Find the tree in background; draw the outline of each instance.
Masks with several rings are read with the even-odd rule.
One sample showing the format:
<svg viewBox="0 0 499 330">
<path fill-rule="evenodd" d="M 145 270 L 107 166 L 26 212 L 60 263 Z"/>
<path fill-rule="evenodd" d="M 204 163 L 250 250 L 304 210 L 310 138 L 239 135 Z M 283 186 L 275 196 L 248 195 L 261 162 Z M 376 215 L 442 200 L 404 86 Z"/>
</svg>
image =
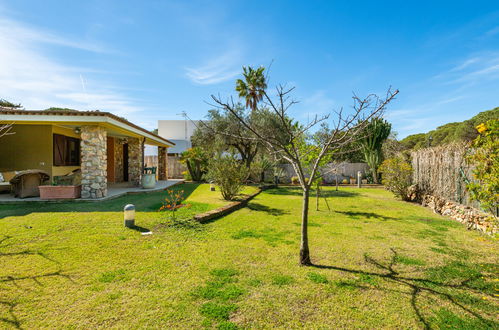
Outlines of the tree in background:
<svg viewBox="0 0 499 330">
<path fill-rule="evenodd" d="M 250 66 L 246 67 L 243 67 L 243 72 L 244 80 L 240 79 L 236 80 L 236 90 L 239 94 L 239 98 L 244 98 L 246 101 L 246 107 L 251 109 L 256 110 L 258 103 L 263 99 L 267 86 L 266 79 L 263 73 L 264 71 L 264 67 L 260 67 L 256 69 L 254 69 Z"/>
<path fill-rule="evenodd" d="M 2 107 L 3 108 L 7 108 L 9 110 L 22 110 L 23 108 L 21 104 L 15 104 L 11 102 L 4 99 L 0 99 L 0 111 Z"/>
<path fill-rule="evenodd" d="M 471 194 L 471 198 L 480 202 L 483 208 L 487 209 L 497 216 L 497 211 L 499 207 L 499 119 L 490 120 L 477 126 L 478 137 L 472 142 L 473 149 L 467 158 L 468 162 L 475 166 L 473 173 L 473 177 L 478 181 L 469 183 L 467 187 Z"/>
<path fill-rule="evenodd" d="M 276 89 L 276 94 L 272 98 L 264 89 L 260 89 L 261 103 L 249 103 L 244 116 L 240 112 L 237 103 L 231 98 L 225 101 L 213 95 L 214 106 L 225 111 L 232 113 L 237 120 L 253 134 L 248 139 L 265 147 L 270 155 L 278 159 L 283 159 L 291 165 L 297 174 L 302 191 L 302 215 L 300 252 L 299 262 L 303 265 L 311 265 L 308 235 L 309 198 L 311 186 L 318 174 L 319 165 L 328 152 L 340 149 L 357 142 L 371 119 L 380 117 L 388 103 L 396 97 L 397 91 L 388 90 L 385 98 L 380 98 L 372 94 L 365 98 L 353 97 L 354 102 L 353 111 L 348 115 L 344 116 L 342 111 L 338 112 L 335 120 L 331 122 L 332 126 L 328 128 L 329 115 L 321 117 L 316 116 L 313 120 L 303 125 L 288 115 L 288 111 L 296 102 L 290 99 L 290 94 L 294 88 L 289 88 L 279 85 Z M 318 124 L 323 125 L 324 133 L 314 140 L 309 131 Z M 263 121 L 251 122 L 246 119 L 249 118 L 248 111 L 261 113 Z M 305 160 L 311 154 L 315 155 L 307 167 Z M 240 90 L 239 79 L 236 85 L 236 91 Z M 240 97 L 247 97 L 247 93 L 239 93 Z M 248 71 L 244 70 L 243 74 L 247 79 Z M 309 148 L 302 148 L 303 143 L 307 144 Z M 222 135 L 228 132 L 217 132 Z M 263 77 L 263 68 L 260 75 Z"/>
<path fill-rule="evenodd" d="M 389 136 L 391 131 L 391 124 L 381 118 L 373 118 L 366 124 L 364 135 L 359 142 L 366 162 L 369 166 L 371 171 L 374 183 L 378 184 L 378 168 L 383 160 L 383 155 L 382 150 L 383 144 Z"/>
<path fill-rule="evenodd" d="M 208 160 L 206 153 L 202 149 L 198 147 L 194 147 L 188 149 L 182 153 L 181 157 L 180 162 L 186 165 L 193 181 L 200 181 L 203 179 L 203 175 L 206 173 Z"/>
<path fill-rule="evenodd" d="M 202 148 L 211 155 L 222 152 L 237 153 L 239 154 L 243 163 L 249 169 L 259 149 L 260 144 L 250 140 L 251 132 L 245 126 L 241 124 L 233 114 L 223 110 L 216 109 L 209 111 L 206 121 L 200 123 L 191 138 L 193 145 Z M 258 120 L 258 113 L 245 113 L 243 104 L 237 104 L 235 109 L 239 116 L 249 116 L 244 120 L 251 122 Z M 217 134 L 217 132 L 224 132 L 224 134 Z"/>
<path fill-rule="evenodd" d="M 219 188 L 223 198 L 226 200 L 233 200 L 240 192 L 248 175 L 248 168 L 245 166 L 232 155 L 224 155 L 220 154 L 209 161 L 207 176 L 209 179 L 214 181 Z"/>
<path fill-rule="evenodd" d="M 427 133 L 422 133 L 410 135 L 400 141 L 405 148 L 411 150 L 415 150 L 432 146 L 436 146 L 456 142 L 470 142 L 478 136 L 478 133 L 475 127 L 480 124 L 493 119 L 499 119 L 499 107 L 490 110 L 481 112 L 470 119 L 462 122 L 455 122 L 446 124 L 438 127 L 434 130 Z"/>
</svg>

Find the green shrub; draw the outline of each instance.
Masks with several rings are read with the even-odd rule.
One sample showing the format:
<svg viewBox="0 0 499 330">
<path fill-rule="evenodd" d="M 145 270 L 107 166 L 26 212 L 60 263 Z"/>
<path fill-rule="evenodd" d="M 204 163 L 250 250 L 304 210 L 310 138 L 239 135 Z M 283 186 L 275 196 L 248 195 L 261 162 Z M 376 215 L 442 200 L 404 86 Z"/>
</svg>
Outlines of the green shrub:
<svg viewBox="0 0 499 330">
<path fill-rule="evenodd" d="M 468 162 L 474 165 L 473 176 L 476 181 L 468 183 L 467 188 L 471 194 L 471 198 L 480 202 L 483 207 L 494 213 L 499 206 L 499 119 L 490 120 L 477 126 L 477 130 L 479 135 L 473 142 L 474 151 L 466 158 Z"/>
<path fill-rule="evenodd" d="M 218 186 L 221 192 L 222 196 L 225 200 L 233 200 L 239 193 L 243 187 L 244 183 L 248 176 L 248 168 L 242 164 L 232 156 L 217 156 L 209 162 L 209 170 L 207 175 L 209 179 L 214 181 Z"/>
<path fill-rule="evenodd" d="M 297 176 L 293 176 L 292 178 L 291 176 L 291 183 L 297 185 L 295 184 L 299 184 L 299 178 Z"/>
<path fill-rule="evenodd" d="M 394 193 L 398 197 L 404 200 L 408 200 L 408 189 L 411 184 L 412 174 L 412 168 L 410 164 L 401 157 L 397 157 L 395 158 L 387 159 L 380 165 L 379 172 L 383 173 L 383 178 L 382 183 L 385 185 L 386 189 Z"/>
</svg>

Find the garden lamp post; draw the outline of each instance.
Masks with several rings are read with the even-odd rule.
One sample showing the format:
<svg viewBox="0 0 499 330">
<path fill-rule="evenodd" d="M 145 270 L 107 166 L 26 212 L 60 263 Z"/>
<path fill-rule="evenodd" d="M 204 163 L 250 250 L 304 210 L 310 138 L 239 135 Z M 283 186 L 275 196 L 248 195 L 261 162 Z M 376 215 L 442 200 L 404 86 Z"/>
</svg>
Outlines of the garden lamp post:
<svg viewBox="0 0 499 330">
<path fill-rule="evenodd" d="M 131 228 L 135 226 L 135 206 L 132 204 L 127 204 L 124 208 L 124 223 L 125 227 Z"/>
</svg>

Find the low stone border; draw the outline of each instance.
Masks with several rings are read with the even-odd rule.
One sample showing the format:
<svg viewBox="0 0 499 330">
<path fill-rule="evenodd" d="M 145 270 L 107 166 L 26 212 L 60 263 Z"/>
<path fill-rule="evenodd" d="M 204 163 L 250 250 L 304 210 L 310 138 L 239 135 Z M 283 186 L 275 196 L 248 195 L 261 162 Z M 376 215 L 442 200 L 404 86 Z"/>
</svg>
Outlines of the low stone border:
<svg viewBox="0 0 499 330">
<path fill-rule="evenodd" d="M 420 204 L 431 209 L 436 213 L 449 217 L 465 225 L 468 229 L 472 229 L 490 235 L 494 235 L 499 232 L 499 225 L 493 216 L 469 206 L 465 206 L 433 195 L 422 195 Z"/>
<path fill-rule="evenodd" d="M 257 192 L 247 196 L 242 200 L 233 202 L 229 204 L 207 212 L 195 215 L 193 219 L 201 223 L 205 223 L 220 217 L 224 216 L 244 207 L 255 197 L 263 191 L 268 189 L 275 188 L 275 185 L 266 185 L 268 186 L 263 186 L 259 188 Z"/>
</svg>

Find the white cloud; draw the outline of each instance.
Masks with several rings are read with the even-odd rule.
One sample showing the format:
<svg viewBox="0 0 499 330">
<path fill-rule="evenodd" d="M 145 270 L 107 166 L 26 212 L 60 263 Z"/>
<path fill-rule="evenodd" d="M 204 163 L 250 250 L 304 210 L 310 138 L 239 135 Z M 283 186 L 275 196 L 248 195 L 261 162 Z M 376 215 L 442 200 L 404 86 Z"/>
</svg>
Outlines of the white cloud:
<svg viewBox="0 0 499 330">
<path fill-rule="evenodd" d="M 304 111 L 303 116 L 308 117 L 318 115 L 322 115 L 327 114 L 332 112 L 336 103 L 331 97 L 327 95 L 326 91 L 322 90 L 315 91 L 311 96 L 304 99 L 303 104 Z"/>
<path fill-rule="evenodd" d="M 99 71 L 92 68 L 84 68 L 62 64 L 47 55 L 47 51 L 55 46 L 69 48 L 87 52 L 97 53 L 108 52 L 105 48 L 97 44 L 82 42 L 61 37 L 53 33 L 8 19 L 0 18 L 0 82 L 1 97 L 16 103 L 21 103 L 26 109 L 44 109 L 52 106 L 74 108 L 83 110 L 98 109 L 111 112 L 123 116 L 142 110 L 135 101 L 103 82 L 92 78 L 91 74 Z M 84 90 L 80 76 L 84 76 L 89 82 Z"/>
<path fill-rule="evenodd" d="M 206 63 L 196 68 L 186 68 L 186 75 L 193 83 L 204 85 L 215 84 L 223 82 L 231 79 L 238 75 L 241 71 L 240 60 L 240 53 L 237 51 L 230 51 L 218 57 L 212 59 Z"/>
<path fill-rule="evenodd" d="M 485 52 L 466 59 L 448 71 L 436 76 L 435 78 L 439 79 L 448 84 L 469 84 L 482 83 L 486 80 L 493 80 L 499 78 L 499 52 Z"/>
</svg>

